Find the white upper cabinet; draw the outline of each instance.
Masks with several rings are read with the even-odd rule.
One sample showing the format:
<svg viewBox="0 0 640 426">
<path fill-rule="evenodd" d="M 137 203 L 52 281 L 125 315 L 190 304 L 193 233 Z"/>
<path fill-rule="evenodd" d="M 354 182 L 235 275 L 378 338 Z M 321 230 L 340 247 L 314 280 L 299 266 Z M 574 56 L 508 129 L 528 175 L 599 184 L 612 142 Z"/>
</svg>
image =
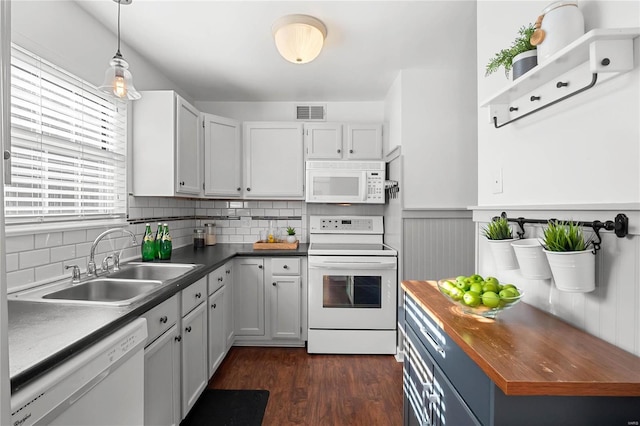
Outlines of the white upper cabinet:
<svg viewBox="0 0 640 426">
<path fill-rule="evenodd" d="M 208 197 L 216 197 L 233 198 L 242 196 L 241 150 L 240 129 L 240 123 L 234 120 L 205 113 L 203 117 L 204 139 L 204 195 Z"/>
<path fill-rule="evenodd" d="M 306 123 L 304 127 L 304 135 L 306 159 L 313 160 L 340 160 L 345 159 L 350 160 L 354 159 L 361 160 L 382 160 L 382 125 L 378 124 Z"/>
<path fill-rule="evenodd" d="M 304 199 L 304 168 L 303 127 L 302 123 L 278 122 L 244 122 L 243 127 L 243 145 L 245 166 L 244 171 L 244 199 Z"/>
<path fill-rule="evenodd" d="M 345 126 L 347 147 L 346 145 L 345 158 L 350 159 L 363 159 L 378 160 L 382 159 L 382 125 L 378 124 L 347 124 Z"/>
<path fill-rule="evenodd" d="M 200 161 L 202 148 L 201 140 L 199 112 L 173 91 L 146 91 L 140 100 L 133 103 L 133 137 L 132 146 L 133 158 L 132 162 L 133 194 L 137 196 L 197 196 L 201 194 L 202 182 Z"/>
<path fill-rule="evenodd" d="M 304 125 L 304 136 L 306 159 L 318 159 L 337 160 L 342 159 L 343 153 L 343 128 L 342 124 L 334 123 L 309 123 Z"/>
</svg>

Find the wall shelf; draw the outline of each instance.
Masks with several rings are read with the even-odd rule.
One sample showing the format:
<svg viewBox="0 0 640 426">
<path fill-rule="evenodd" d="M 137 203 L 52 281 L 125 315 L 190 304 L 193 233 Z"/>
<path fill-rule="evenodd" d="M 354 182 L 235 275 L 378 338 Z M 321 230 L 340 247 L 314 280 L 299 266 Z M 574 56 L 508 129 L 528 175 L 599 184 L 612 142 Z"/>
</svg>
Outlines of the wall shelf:
<svg viewBox="0 0 640 426">
<path fill-rule="evenodd" d="M 490 116 L 496 129 L 589 89 L 597 83 L 599 74 L 619 75 L 634 68 L 633 40 L 640 35 L 640 28 L 604 29 L 593 29 L 550 57 L 546 63 L 539 65 L 516 80 L 504 89 L 480 104 L 481 107 L 489 107 Z M 586 62 L 589 62 L 590 75 L 587 84 L 580 84 L 578 89 L 576 82 L 560 81 L 559 77 Z"/>
</svg>

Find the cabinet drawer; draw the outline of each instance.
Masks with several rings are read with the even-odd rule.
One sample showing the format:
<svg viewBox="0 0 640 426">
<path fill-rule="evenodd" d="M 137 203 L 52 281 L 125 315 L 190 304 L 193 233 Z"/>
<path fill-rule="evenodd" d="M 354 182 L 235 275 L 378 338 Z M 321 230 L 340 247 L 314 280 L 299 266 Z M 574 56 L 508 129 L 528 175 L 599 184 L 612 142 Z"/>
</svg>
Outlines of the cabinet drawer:
<svg viewBox="0 0 640 426">
<path fill-rule="evenodd" d="M 458 393 L 456 389 L 444 375 L 424 346 L 421 340 L 410 326 L 407 330 L 407 345 L 409 352 L 404 376 L 406 381 L 404 386 L 410 405 L 418 419 L 424 424 L 436 426 L 445 425 L 468 426 L 481 426 L 481 424 Z"/>
<path fill-rule="evenodd" d="M 182 317 L 188 313 L 194 308 L 198 305 L 206 300 L 207 292 L 207 280 L 205 276 L 199 280 L 183 290 L 182 293 L 181 311 Z"/>
<path fill-rule="evenodd" d="M 271 261 L 272 271 L 272 275 L 300 275 L 300 259 L 296 257 L 289 257 L 287 258 L 273 258 Z"/>
<path fill-rule="evenodd" d="M 410 296 L 405 295 L 405 316 L 407 327 L 412 329 L 418 339 L 447 378 L 467 403 L 475 415 L 484 424 L 488 424 L 490 419 L 490 398 L 492 386 L 492 382 L 476 364 L 462 350 L 424 311 Z"/>
<path fill-rule="evenodd" d="M 154 340 L 176 323 L 179 315 L 178 312 L 178 296 L 174 294 L 174 296 L 146 312 L 142 317 L 146 319 L 148 332 L 147 345 L 151 344 Z"/>
<path fill-rule="evenodd" d="M 222 266 L 212 272 L 208 275 L 208 295 L 212 295 L 214 293 L 226 283 L 226 279 L 225 266 Z"/>
</svg>

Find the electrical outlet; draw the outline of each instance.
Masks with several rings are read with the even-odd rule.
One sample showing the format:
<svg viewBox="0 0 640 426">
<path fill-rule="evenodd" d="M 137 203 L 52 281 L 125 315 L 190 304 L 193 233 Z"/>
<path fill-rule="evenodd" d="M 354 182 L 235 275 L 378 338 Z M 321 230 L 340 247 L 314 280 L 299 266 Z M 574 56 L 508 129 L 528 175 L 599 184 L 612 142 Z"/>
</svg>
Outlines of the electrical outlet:
<svg viewBox="0 0 640 426">
<path fill-rule="evenodd" d="M 500 168 L 495 171 L 494 171 L 492 179 L 492 186 L 493 190 L 492 191 L 493 194 L 499 194 L 503 192 L 503 183 L 502 168 Z"/>
</svg>

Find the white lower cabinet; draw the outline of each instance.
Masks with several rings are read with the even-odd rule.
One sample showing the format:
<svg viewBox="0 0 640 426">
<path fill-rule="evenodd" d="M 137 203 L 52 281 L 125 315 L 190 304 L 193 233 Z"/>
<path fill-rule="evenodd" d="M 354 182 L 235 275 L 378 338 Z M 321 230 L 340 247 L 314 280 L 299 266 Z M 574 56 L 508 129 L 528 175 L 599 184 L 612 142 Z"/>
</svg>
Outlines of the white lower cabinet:
<svg viewBox="0 0 640 426">
<path fill-rule="evenodd" d="M 208 377 L 211 378 L 222 361 L 226 353 L 226 340 L 224 324 L 226 308 L 224 302 L 224 296 L 227 290 L 226 286 L 223 286 L 210 296 L 208 300 Z"/>
<path fill-rule="evenodd" d="M 182 319 L 181 323 L 182 347 L 182 416 L 183 420 L 195 403 L 202 392 L 206 388 L 208 381 L 207 354 L 207 311 L 205 302 L 207 291 L 207 281 L 206 276 L 185 289 L 181 292 L 182 300 Z"/>
<path fill-rule="evenodd" d="M 300 305 L 301 281 L 299 276 L 272 276 L 272 287 L 270 292 L 271 314 L 271 336 L 274 338 L 295 339 L 299 339 L 301 334 L 301 307 Z"/>
<path fill-rule="evenodd" d="M 235 341 L 234 317 L 234 309 L 233 302 L 234 298 L 233 294 L 234 278 L 233 267 L 234 269 L 234 262 L 228 262 L 225 266 L 225 273 L 227 276 L 227 281 L 226 290 L 223 295 L 224 315 L 225 352 L 226 354 Z"/>
<path fill-rule="evenodd" d="M 234 310 L 234 325 L 236 338 L 244 336 L 265 336 L 264 289 L 264 260 L 261 258 L 240 258 L 235 261 L 233 290 Z"/>
<path fill-rule="evenodd" d="M 306 257 L 288 257 L 236 258 L 234 277 L 233 305 L 235 324 L 235 344 L 247 346 L 303 346 L 306 339 Z"/>
<path fill-rule="evenodd" d="M 147 347 L 145 349 L 144 417 L 144 424 L 149 426 L 164 425 L 178 426 L 180 422 L 180 340 L 177 326 L 175 322 L 172 327 Z"/>
</svg>

